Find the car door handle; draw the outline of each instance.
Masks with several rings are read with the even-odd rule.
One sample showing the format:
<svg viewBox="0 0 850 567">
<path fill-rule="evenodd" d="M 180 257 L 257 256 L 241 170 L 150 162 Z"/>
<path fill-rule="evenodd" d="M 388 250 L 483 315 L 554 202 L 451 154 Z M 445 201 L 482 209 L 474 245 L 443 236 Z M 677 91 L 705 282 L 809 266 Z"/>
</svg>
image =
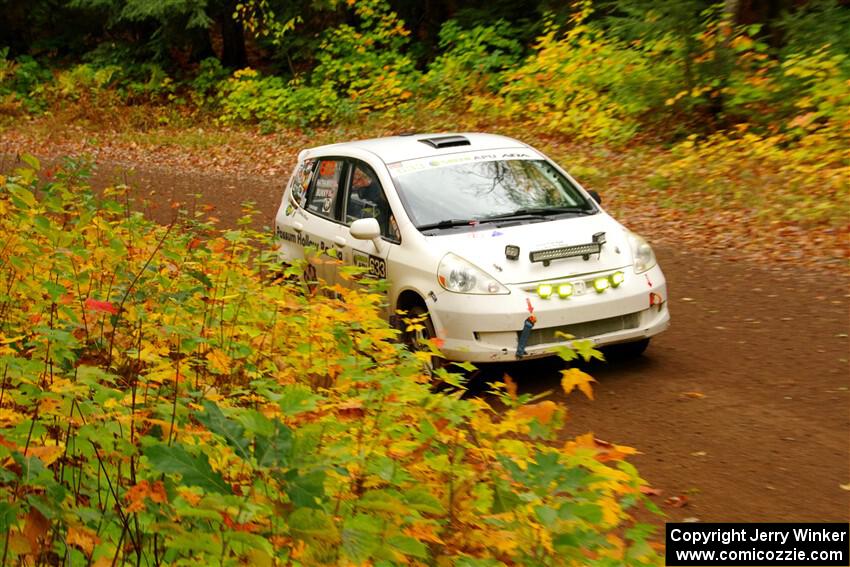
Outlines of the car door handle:
<svg viewBox="0 0 850 567">
<path fill-rule="evenodd" d="M 302 232 L 304 227 L 302 223 L 296 221 L 292 223 L 292 225 L 293 229 L 297 232 Z"/>
<path fill-rule="evenodd" d="M 344 247 L 345 246 L 347 241 L 344 237 L 338 236 L 334 238 L 334 242 L 336 246 L 340 247 Z"/>
</svg>

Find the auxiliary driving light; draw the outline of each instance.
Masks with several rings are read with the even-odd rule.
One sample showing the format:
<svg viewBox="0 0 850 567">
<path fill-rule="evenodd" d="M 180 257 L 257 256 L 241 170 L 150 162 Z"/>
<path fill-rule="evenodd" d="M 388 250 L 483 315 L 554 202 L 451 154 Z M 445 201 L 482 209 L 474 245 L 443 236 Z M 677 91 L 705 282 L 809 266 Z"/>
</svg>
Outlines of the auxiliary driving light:
<svg viewBox="0 0 850 567">
<path fill-rule="evenodd" d="M 563 283 L 557 286 L 557 290 L 559 297 L 563 299 L 567 298 L 573 294 L 573 285 L 569 283 Z"/>
<path fill-rule="evenodd" d="M 601 293 L 610 287 L 610 283 L 608 278 L 604 277 L 598 277 L 593 282 L 593 286 L 597 293 Z"/>
<path fill-rule="evenodd" d="M 609 277 L 611 285 L 616 288 L 624 281 L 624 272 L 619 271 L 610 275 Z"/>
<path fill-rule="evenodd" d="M 537 292 L 539 296 L 544 299 L 548 299 L 552 295 L 553 289 L 552 285 L 548 284 L 542 284 L 538 286 Z"/>
</svg>

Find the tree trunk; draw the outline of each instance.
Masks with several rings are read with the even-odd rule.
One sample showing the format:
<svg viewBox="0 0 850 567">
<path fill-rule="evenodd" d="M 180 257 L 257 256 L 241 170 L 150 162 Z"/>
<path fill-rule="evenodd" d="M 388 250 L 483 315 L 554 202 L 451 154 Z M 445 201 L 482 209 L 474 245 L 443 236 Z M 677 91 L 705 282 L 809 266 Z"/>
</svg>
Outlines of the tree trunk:
<svg viewBox="0 0 850 567">
<path fill-rule="evenodd" d="M 235 2 L 227 2 L 219 21 L 221 27 L 222 39 L 222 66 L 237 69 L 242 68 L 246 66 L 246 48 L 244 30 L 241 22 L 237 21 L 233 16 L 235 9 Z"/>
</svg>

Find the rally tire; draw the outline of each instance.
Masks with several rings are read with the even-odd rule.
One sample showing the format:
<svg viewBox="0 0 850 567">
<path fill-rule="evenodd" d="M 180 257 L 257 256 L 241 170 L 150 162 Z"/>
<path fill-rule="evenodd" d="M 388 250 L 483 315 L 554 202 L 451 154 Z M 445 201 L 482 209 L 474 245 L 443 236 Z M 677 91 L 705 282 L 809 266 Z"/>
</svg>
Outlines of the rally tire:
<svg viewBox="0 0 850 567">
<path fill-rule="evenodd" d="M 650 338 L 645 338 L 636 341 L 611 345 L 602 349 L 608 359 L 626 360 L 640 357 L 646 350 L 650 343 Z"/>
</svg>

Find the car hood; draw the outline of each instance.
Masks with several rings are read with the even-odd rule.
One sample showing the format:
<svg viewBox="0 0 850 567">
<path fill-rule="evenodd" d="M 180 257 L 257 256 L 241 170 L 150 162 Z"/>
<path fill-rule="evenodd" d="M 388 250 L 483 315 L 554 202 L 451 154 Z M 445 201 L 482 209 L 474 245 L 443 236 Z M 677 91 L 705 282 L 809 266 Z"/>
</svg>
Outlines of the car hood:
<svg viewBox="0 0 850 567">
<path fill-rule="evenodd" d="M 493 224 L 482 224 L 473 231 L 457 233 L 443 233 L 426 237 L 429 247 L 435 248 L 443 253 L 453 253 L 472 263 L 505 284 L 520 284 L 575 276 L 626 267 L 632 264 L 632 254 L 628 241 L 627 231 L 617 222 L 606 214 L 599 213 L 594 215 L 500 227 Z M 587 257 L 577 256 L 550 260 L 548 267 L 542 262 L 531 262 L 530 252 L 592 243 L 594 234 L 605 233 L 605 243 L 598 254 L 594 253 Z M 510 245 L 520 247 L 519 259 L 507 260 L 505 247 Z"/>
</svg>

